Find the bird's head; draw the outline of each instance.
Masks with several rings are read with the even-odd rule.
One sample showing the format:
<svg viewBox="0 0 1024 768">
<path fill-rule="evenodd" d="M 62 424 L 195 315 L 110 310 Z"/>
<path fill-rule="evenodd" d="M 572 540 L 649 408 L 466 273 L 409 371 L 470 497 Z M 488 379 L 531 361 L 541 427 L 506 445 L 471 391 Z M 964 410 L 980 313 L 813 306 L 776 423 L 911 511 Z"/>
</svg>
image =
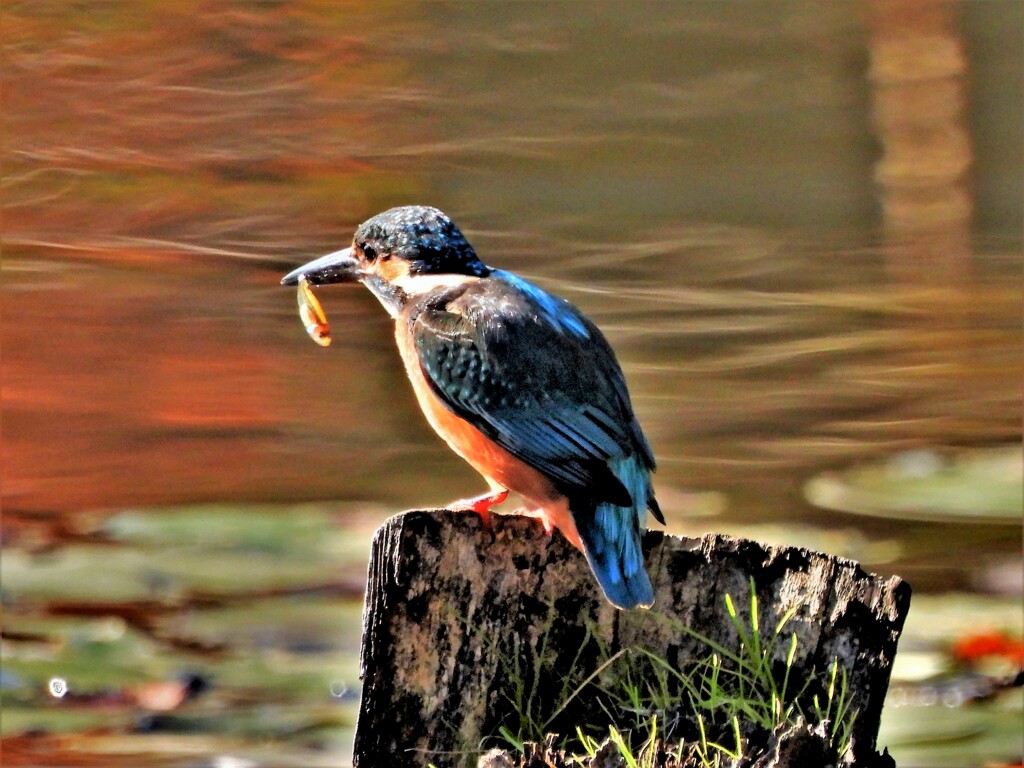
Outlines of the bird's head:
<svg viewBox="0 0 1024 768">
<path fill-rule="evenodd" d="M 357 226 L 351 247 L 327 255 L 301 266 L 283 278 L 282 285 L 295 285 L 302 277 L 314 285 L 344 282 L 363 282 L 392 312 L 411 296 L 419 295 L 439 285 L 451 284 L 461 280 L 488 276 L 492 270 L 480 261 L 472 247 L 452 220 L 438 209 L 425 206 L 405 206 L 388 209 Z"/>
</svg>

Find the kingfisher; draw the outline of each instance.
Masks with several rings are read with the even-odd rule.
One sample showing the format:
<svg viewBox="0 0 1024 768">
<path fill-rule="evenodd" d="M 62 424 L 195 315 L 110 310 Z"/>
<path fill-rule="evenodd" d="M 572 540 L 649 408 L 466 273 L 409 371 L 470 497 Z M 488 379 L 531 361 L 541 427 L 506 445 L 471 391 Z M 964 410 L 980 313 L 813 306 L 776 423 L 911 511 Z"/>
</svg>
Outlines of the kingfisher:
<svg viewBox="0 0 1024 768">
<path fill-rule="evenodd" d="M 487 524 L 491 508 L 503 502 L 512 490 L 529 505 L 518 512 L 538 519 L 550 535 L 556 527 L 584 555 L 606 598 L 618 608 L 651 607 L 654 592 L 644 565 L 641 538 L 648 509 L 665 524 L 650 481 L 656 461 L 633 410 L 622 369 L 602 332 L 572 304 L 512 273 L 485 265 L 450 216 L 431 206 L 401 206 L 380 213 L 357 226 L 351 246 L 309 262 L 286 275 L 281 282 L 308 290 L 309 285 L 361 283 L 377 298 L 395 322 L 395 339 L 417 401 L 430 425 L 448 445 L 486 480 L 488 493 L 449 505 L 454 510 L 477 512 Z"/>
</svg>

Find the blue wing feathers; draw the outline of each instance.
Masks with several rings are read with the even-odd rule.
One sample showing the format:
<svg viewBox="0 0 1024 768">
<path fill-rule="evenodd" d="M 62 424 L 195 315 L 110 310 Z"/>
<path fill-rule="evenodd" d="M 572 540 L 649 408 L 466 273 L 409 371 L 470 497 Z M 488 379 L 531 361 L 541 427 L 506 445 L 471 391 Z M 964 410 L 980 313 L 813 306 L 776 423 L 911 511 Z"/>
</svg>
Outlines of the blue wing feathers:
<svg viewBox="0 0 1024 768">
<path fill-rule="evenodd" d="M 566 301 L 550 294 L 515 274 L 502 270 L 495 270 L 491 276 L 502 281 L 529 297 L 544 314 L 546 320 L 561 331 L 570 333 L 581 338 L 590 338 L 590 332 L 585 321 L 575 308 Z"/>
<path fill-rule="evenodd" d="M 649 482 L 655 459 L 633 413 L 623 374 L 608 343 L 598 329 L 569 303 L 510 273 L 495 271 L 491 277 L 460 286 L 456 291 L 431 298 L 408 317 L 425 376 L 445 405 L 515 456 L 546 474 L 567 497 L 587 558 L 607 598 L 618 607 L 650 606 L 654 593 L 644 567 L 640 536 L 648 507 L 662 519 Z"/>
<path fill-rule="evenodd" d="M 654 592 L 644 566 L 640 535 L 645 522 L 647 499 L 650 494 L 649 474 L 638 457 L 628 457 L 611 461 L 612 470 L 629 491 L 635 503 L 625 507 L 603 502 L 592 505 L 583 500 L 570 498 L 570 507 L 577 525 L 587 559 L 606 597 L 620 608 L 648 607 L 654 603 Z"/>
</svg>

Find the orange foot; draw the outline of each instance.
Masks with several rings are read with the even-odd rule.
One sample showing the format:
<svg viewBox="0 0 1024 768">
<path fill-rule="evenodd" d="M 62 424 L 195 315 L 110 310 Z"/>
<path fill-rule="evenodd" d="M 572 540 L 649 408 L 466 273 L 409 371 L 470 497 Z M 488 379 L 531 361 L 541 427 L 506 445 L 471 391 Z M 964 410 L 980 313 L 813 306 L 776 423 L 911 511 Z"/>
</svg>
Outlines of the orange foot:
<svg viewBox="0 0 1024 768">
<path fill-rule="evenodd" d="M 455 511 L 470 511 L 479 514 L 485 527 L 490 527 L 490 509 L 506 500 L 509 492 L 506 488 L 473 498 L 459 500 L 451 503 L 448 508 Z"/>
<path fill-rule="evenodd" d="M 513 514 L 535 519 L 539 521 L 543 527 L 546 534 L 549 536 L 553 535 L 554 526 L 553 522 L 543 509 L 532 510 L 528 510 L 524 508 L 518 508 Z"/>
</svg>

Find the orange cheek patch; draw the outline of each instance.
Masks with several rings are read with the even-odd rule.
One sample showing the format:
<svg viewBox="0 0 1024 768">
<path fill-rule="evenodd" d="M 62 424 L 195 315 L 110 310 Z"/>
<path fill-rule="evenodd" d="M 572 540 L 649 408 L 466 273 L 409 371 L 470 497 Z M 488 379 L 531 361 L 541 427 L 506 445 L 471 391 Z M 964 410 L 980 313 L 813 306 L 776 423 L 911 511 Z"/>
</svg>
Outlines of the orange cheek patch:
<svg viewBox="0 0 1024 768">
<path fill-rule="evenodd" d="M 376 271 L 379 276 L 389 283 L 393 283 L 401 280 L 409 275 L 409 263 L 401 259 L 380 260 L 376 265 Z"/>
</svg>

